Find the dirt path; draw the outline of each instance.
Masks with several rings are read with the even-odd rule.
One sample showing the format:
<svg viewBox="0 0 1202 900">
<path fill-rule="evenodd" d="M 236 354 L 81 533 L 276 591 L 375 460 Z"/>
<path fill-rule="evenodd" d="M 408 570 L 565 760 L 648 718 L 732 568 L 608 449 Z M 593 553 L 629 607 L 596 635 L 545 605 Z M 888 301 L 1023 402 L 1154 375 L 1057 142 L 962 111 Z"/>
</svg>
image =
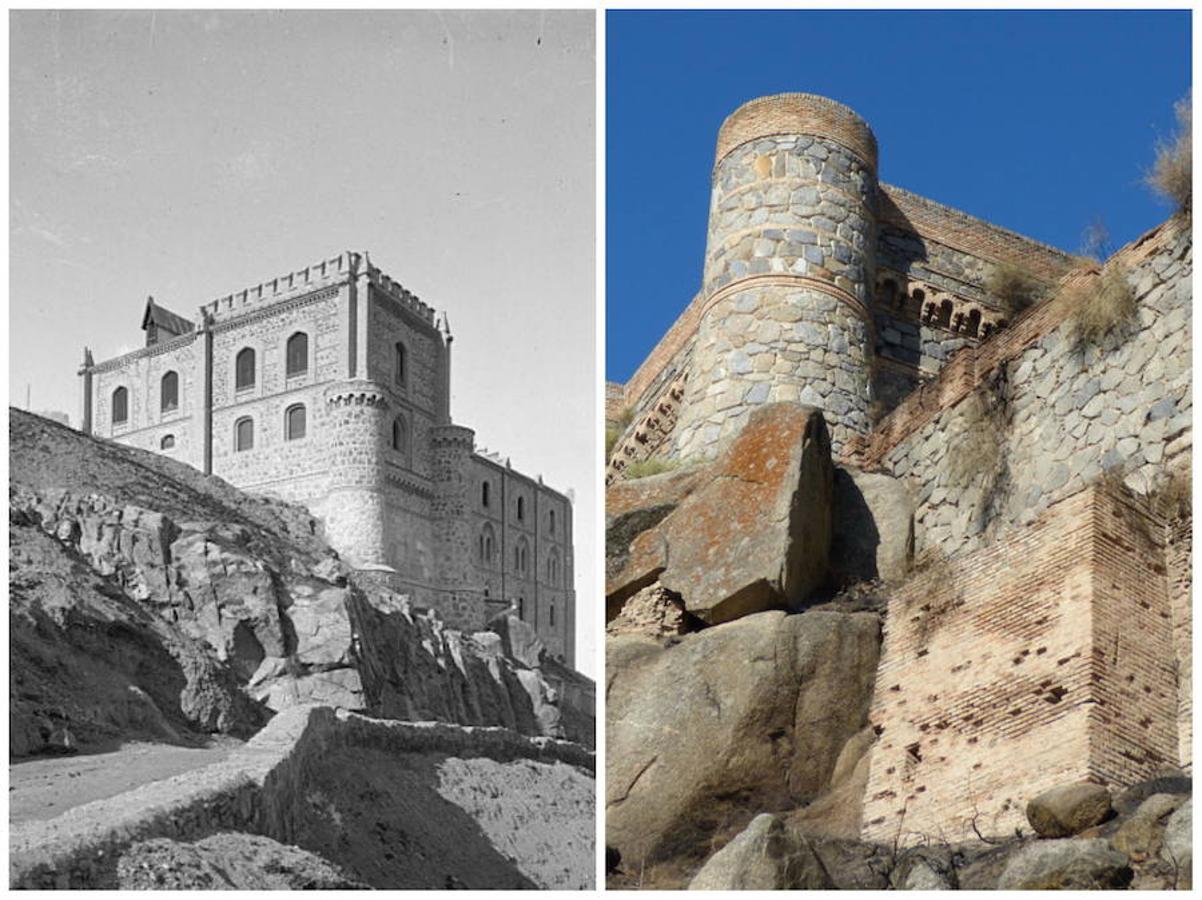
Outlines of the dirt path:
<svg viewBox="0 0 1202 900">
<path fill-rule="evenodd" d="M 204 748 L 191 748 L 151 743 L 130 743 L 113 752 L 66 757 L 46 757 L 10 764 L 9 793 L 9 818 L 11 824 L 50 819 L 73 807 L 122 793 L 140 785 L 160 780 L 205 766 L 226 757 L 242 743 L 231 739 L 221 739 Z"/>
</svg>

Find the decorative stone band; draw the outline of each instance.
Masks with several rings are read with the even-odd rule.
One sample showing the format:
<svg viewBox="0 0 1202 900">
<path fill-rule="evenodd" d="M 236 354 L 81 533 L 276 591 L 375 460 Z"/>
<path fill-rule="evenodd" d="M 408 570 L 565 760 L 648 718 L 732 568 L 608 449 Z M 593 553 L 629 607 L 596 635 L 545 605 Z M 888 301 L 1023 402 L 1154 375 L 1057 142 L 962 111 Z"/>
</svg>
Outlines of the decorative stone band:
<svg viewBox="0 0 1202 900">
<path fill-rule="evenodd" d="M 787 288 L 807 287 L 828 295 L 850 307 L 857 317 L 864 321 L 873 334 L 875 330 L 873 317 L 868 307 L 852 294 L 827 281 L 807 275 L 775 273 L 771 274 L 747 276 L 725 286 L 708 297 L 700 311 L 699 320 L 705 316 L 714 306 L 734 293 L 760 288 L 777 286 Z"/>
<path fill-rule="evenodd" d="M 877 141 L 868 124 L 849 107 L 824 97 L 805 93 L 785 93 L 753 99 L 742 105 L 726 118 L 719 131 L 715 160 L 715 167 L 735 148 L 754 139 L 775 135 L 798 134 L 819 136 L 839 143 L 860 158 L 875 172 L 878 158 Z"/>
<path fill-rule="evenodd" d="M 451 425 L 433 426 L 429 432 L 429 438 L 433 447 L 457 447 L 466 448 L 470 453 L 474 448 L 474 430 L 465 426 Z"/>
<path fill-rule="evenodd" d="M 337 296 L 339 288 L 335 285 L 308 292 L 240 314 L 235 317 L 216 320 L 208 328 L 215 333 L 235 328 L 239 328 L 271 316 L 301 308 Z"/>
<path fill-rule="evenodd" d="M 425 499 L 432 499 L 434 495 L 434 489 L 424 478 L 408 473 L 389 471 L 385 477 L 388 484 L 412 495 Z"/>
<path fill-rule="evenodd" d="M 983 339 L 1008 324 L 1007 320 L 995 310 L 985 305 L 949 292 L 924 280 L 914 278 L 891 269 L 878 270 L 875 296 L 877 308 L 899 318 L 918 322 L 932 328 L 937 328 L 970 338 Z"/>
<path fill-rule="evenodd" d="M 613 448 L 606 468 L 605 485 L 612 483 L 628 465 L 648 459 L 669 442 L 675 429 L 681 403 L 684 397 L 686 378 L 682 376 L 677 378 L 637 422 L 627 430 L 618 444 Z"/>
<path fill-rule="evenodd" d="M 390 405 L 384 391 L 372 385 L 354 386 L 340 385 L 326 393 L 326 402 L 328 406 L 337 407 L 362 406 L 375 407 L 386 411 Z"/>
<path fill-rule="evenodd" d="M 191 332 L 156 344 L 142 348 L 112 359 L 81 368 L 80 375 L 89 371 L 93 373 L 102 373 L 119 369 L 136 359 L 149 358 L 182 348 L 190 344 L 199 336 L 198 332 Z"/>
</svg>

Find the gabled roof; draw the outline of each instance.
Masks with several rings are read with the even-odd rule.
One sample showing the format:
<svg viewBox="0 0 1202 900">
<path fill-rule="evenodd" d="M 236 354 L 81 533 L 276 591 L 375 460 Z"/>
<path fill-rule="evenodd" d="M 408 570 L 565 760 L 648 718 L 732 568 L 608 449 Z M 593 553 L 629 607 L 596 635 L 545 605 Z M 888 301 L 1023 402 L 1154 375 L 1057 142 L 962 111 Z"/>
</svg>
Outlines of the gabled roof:
<svg viewBox="0 0 1202 900">
<path fill-rule="evenodd" d="M 181 335 L 195 331 L 195 325 L 192 321 L 174 313 L 155 303 L 152 297 L 148 297 L 141 327 L 145 331 L 151 323 L 175 335 Z"/>
</svg>

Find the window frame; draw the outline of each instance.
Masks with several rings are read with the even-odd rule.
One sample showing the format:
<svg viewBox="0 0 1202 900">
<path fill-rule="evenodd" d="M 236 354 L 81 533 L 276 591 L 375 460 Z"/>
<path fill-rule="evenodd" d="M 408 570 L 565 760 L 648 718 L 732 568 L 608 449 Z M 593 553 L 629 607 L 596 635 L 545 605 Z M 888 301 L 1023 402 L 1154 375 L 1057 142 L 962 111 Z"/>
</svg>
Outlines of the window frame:
<svg viewBox="0 0 1202 900">
<path fill-rule="evenodd" d="M 245 415 L 236 419 L 233 425 L 234 432 L 233 449 L 235 453 L 249 452 L 254 449 L 255 429 L 253 416 Z M 250 425 L 249 436 L 249 446 L 242 446 L 241 442 L 240 427 L 245 424 Z"/>
<path fill-rule="evenodd" d="M 285 366 L 285 380 L 297 379 L 307 376 L 310 370 L 310 338 L 308 332 L 302 329 L 297 329 L 286 339 L 284 348 Z M 304 341 L 303 354 L 300 354 L 300 368 L 294 370 L 292 366 L 293 360 L 293 344 L 298 338 Z"/>
<path fill-rule="evenodd" d="M 180 381 L 179 374 L 177 370 L 172 369 L 165 372 L 160 379 L 160 414 L 164 414 L 179 411 L 181 405 L 180 398 Z M 166 389 L 169 377 L 174 379 L 174 402 L 169 407 L 166 402 Z"/>
<path fill-rule="evenodd" d="M 307 406 L 302 402 L 297 402 L 289 405 L 284 412 L 284 438 L 285 442 L 289 442 L 303 440 L 307 437 Z M 301 426 L 301 432 L 298 436 L 293 433 L 293 427 L 292 415 L 297 412 L 300 412 L 302 417 Z"/>
<path fill-rule="evenodd" d="M 257 350 L 251 346 L 244 346 L 235 353 L 234 360 L 234 394 L 241 394 L 256 390 L 257 385 Z M 250 365 L 250 382 L 246 384 L 241 383 L 241 368 L 240 361 L 249 353 Z"/>
<path fill-rule="evenodd" d="M 113 426 L 128 425 L 130 414 L 129 389 L 124 385 L 117 385 L 110 394 L 110 421 Z M 119 394 L 121 399 L 121 417 L 117 418 L 118 398 Z"/>
</svg>

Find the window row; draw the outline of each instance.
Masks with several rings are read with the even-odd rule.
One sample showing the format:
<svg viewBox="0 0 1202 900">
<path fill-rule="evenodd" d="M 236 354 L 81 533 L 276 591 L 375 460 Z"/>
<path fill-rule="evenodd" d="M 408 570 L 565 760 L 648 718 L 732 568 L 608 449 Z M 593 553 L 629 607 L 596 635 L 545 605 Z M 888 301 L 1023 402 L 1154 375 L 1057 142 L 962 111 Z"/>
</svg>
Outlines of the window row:
<svg viewBox="0 0 1202 900">
<path fill-rule="evenodd" d="M 309 338 L 306 332 L 298 331 L 289 337 L 285 346 L 285 378 L 291 378 L 306 374 L 309 367 Z M 235 391 L 242 391 L 255 388 L 257 377 L 256 350 L 246 346 L 235 355 Z"/>
<path fill-rule="evenodd" d="M 551 628 L 556 626 L 556 601 L 551 599 L 548 609 L 548 624 Z M 517 613 L 520 620 L 525 621 L 526 609 L 525 599 L 522 595 L 517 598 Z"/>
<path fill-rule="evenodd" d="M 485 479 L 481 484 L 481 506 L 486 509 L 491 507 L 491 482 Z M 516 519 L 520 521 L 525 521 L 525 497 L 520 495 L 516 499 L 515 507 Z M 556 534 L 556 519 L 555 510 L 551 508 L 548 512 L 547 522 L 549 534 Z"/>
<path fill-rule="evenodd" d="M 297 440 L 305 437 L 307 429 L 307 414 L 306 407 L 302 404 L 293 404 L 286 409 L 284 415 L 284 440 L 289 441 Z M 239 452 L 253 449 L 255 437 L 255 424 L 252 416 L 244 416 L 237 419 L 234 424 L 234 451 Z"/>
<path fill-rule="evenodd" d="M 160 409 L 162 413 L 172 412 L 179 408 L 179 377 L 176 371 L 167 371 L 160 380 Z M 127 388 L 123 386 L 115 389 L 111 396 L 111 420 L 114 425 L 127 423 L 129 418 L 129 393 Z"/>
<path fill-rule="evenodd" d="M 486 523 L 478 534 L 477 545 L 477 560 L 479 564 L 492 567 L 497 560 L 495 532 L 491 524 Z M 515 572 L 521 575 L 527 574 L 529 570 L 529 545 L 525 538 L 521 538 L 513 548 L 513 567 Z M 561 566 L 558 548 L 552 548 L 545 565 L 545 578 L 548 583 L 555 585 L 560 584 Z"/>
</svg>

